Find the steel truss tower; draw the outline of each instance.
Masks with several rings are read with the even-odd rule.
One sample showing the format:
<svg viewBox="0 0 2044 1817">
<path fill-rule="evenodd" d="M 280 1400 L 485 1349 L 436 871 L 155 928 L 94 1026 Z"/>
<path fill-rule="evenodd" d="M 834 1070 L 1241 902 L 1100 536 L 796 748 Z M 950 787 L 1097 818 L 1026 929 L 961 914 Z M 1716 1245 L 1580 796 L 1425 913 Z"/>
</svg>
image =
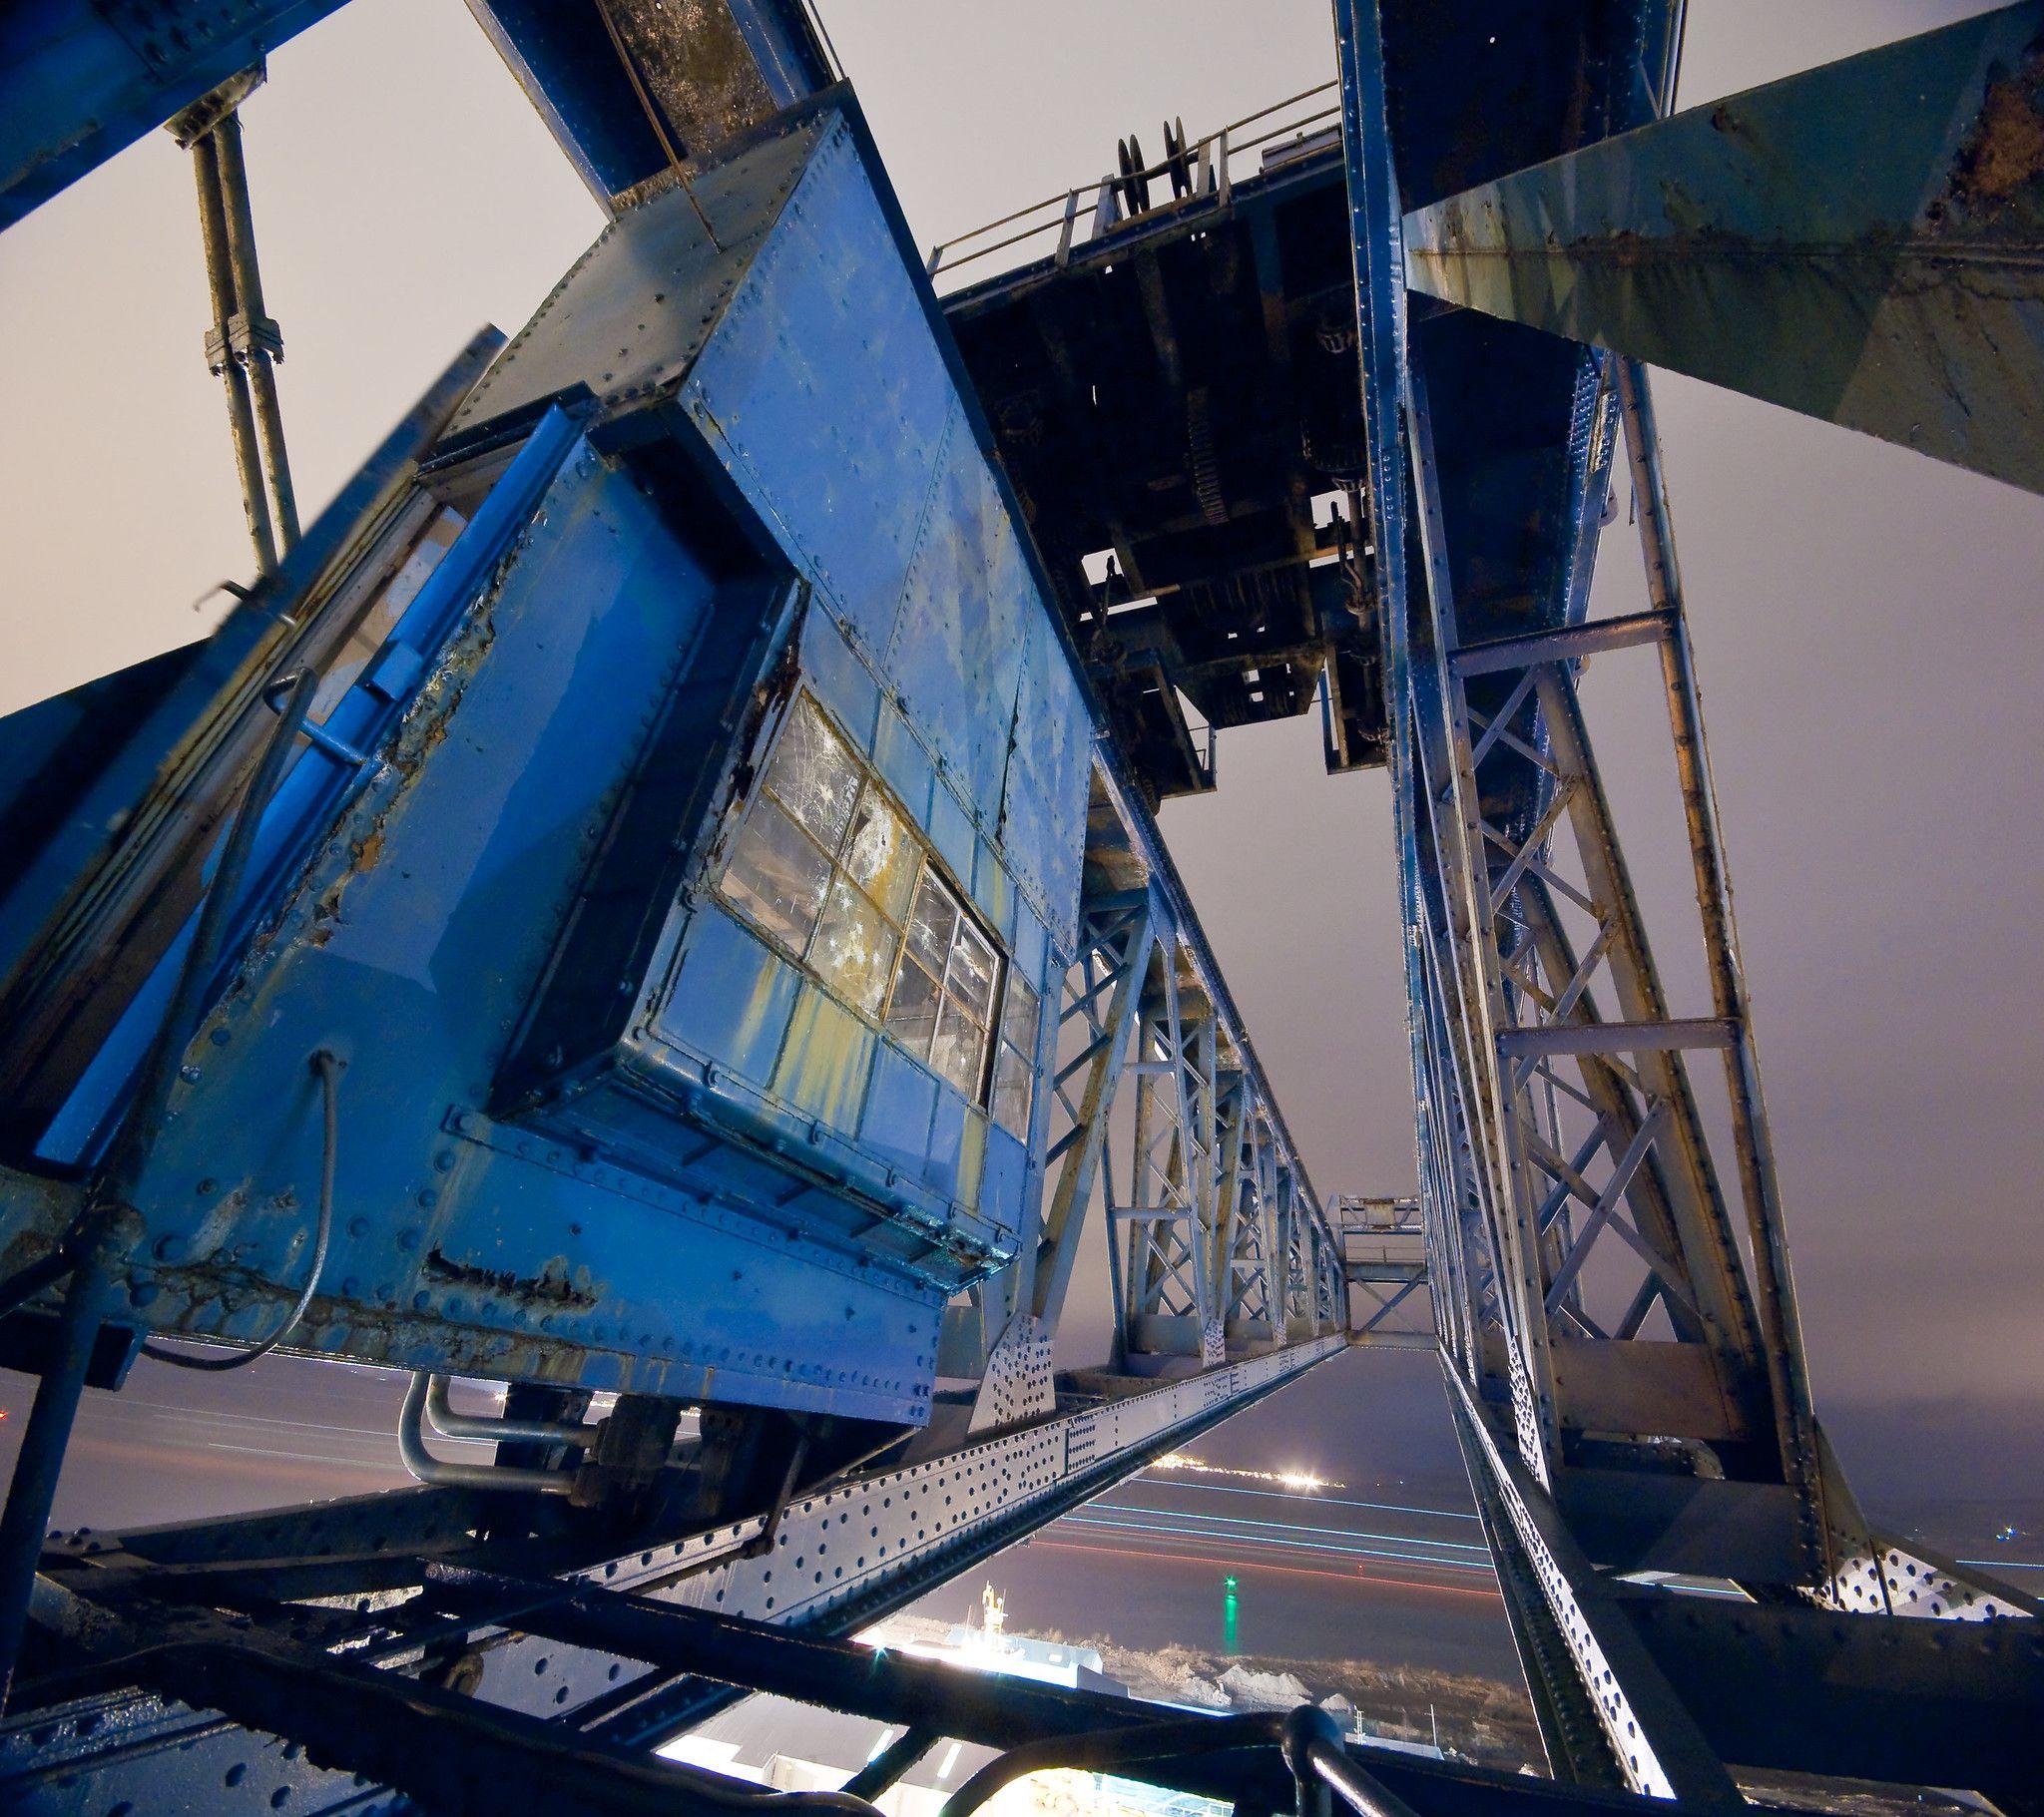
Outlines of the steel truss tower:
<svg viewBox="0 0 2044 1817">
<path fill-rule="evenodd" d="M 1368 456 L 1369 576 L 1383 626 L 1424 1218 L 1439 1342 L 1458 1435 L 1492 1543 L 1552 1760 L 1571 1777 L 1709 1805 L 1741 1801 L 1727 1763 L 1972 1786 L 2023 1804 L 2037 1782 L 2005 1745 L 2028 1682 L 2036 1601 L 1868 1528 L 1828 1450 L 1810 1402 L 1778 1186 L 1648 379 L 1633 349 L 1725 379 L 1723 349 L 1747 324 L 1684 313 L 1683 276 L 1661 288 L 1652 237 L 1639 264 L 1603 258 L 1621 227 L 1681 236 L 1699 225 L 1648 189 L 1660 169 L 1718 199 L 1712 160 L 1753 159 L 1810 127 L 1807 110 L 1905 72 L 1963 171 L 1968 127 L 2036 37 L 2030 6 L 1804 78 L 1669 121 L 1406 215 L 1385 30 L 1376 0 L 1336 5 Z M 1582 339 L 1569 443 L 1575 492 L 1595 512 L 1622 439 L 1643 550 L 1646 609 L 1589 620 L 1586 561 L 1507 590 L 1464 573 L 1453 519 L 1466 473 L 1444 475 L 1431 392 L 1466 321 L 1408 303 L 1407 285 Z M 1674 1004 L 1658 969 L 1578 686 L 1592 658 L 1624 685 L 1659 690 L 1666 709 L 1710 996 L 1706 1004 Z M 1839 174 L 1775 164 L 1761 200 L 1741 190 L 1743 248 L 1701 243 L 1688 269 L 1743 251 L 1791 284 L 1826 251 L 1786 244 L 1790 225 Z M 1939 1688 L 1969 1719 L 1876 1725 L 1884 1662 Z M 1630 44 L 1642 115 L 1665 114 L 1673 94 L 1680 25 Z M 1744 1594 L 1676 1609 L 1642 1573 L 1705 1579 Z M 1954 1648 L 1950 1623 L 1987 1624 L 1981 1647 Z M 2012 472 L 2008 453 L 1967 463 Z M 1893 389 L 1921 381 L 1904 360 Z"/>
</svg>

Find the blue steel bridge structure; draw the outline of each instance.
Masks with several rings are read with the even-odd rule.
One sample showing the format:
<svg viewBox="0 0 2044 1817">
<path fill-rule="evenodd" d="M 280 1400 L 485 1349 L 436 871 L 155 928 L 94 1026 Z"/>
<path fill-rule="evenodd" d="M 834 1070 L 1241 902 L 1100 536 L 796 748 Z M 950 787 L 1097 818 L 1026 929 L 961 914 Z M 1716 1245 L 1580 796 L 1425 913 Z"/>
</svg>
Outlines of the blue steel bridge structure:
<svg viewBox="0 0 2044 1817">
<path fill-rule="evenodd" d="M 469 0 L 610 225 L 514 338 L 482 332 L 309 524 L 291 488 L 236 112 L 273 51 L 338 1 L 26 0 L 0 20 L 0 227 L 165 125 L 190 152 L 256 577 L 213 636 L 0 720 L 0 1362 L 40 1378 L 0 1527 L 0 1799 L 17 1811 L 865 1811 L 942 1737 L 1003 1750 L 949 1801 L 953 1817 L 1042 1766 L 1104 1769 L 1259 1812 L 1495 1813 L 1787 1805 L 1828 1780 L 1968 1789 L 2010 1812 L 2043 1810 L 2044 1630 L 2033 1598 L 1868 1524 L 1829 1450 L 1809 1392 L 1646 368 L 1679 369 L 2035 490 L 2044 486 L 2038 269 L 2044 186 L 2044 6 L 2031 0 L 1690 113 L 1672 112 L 1682 19 L 1673 0 L 1334 0 L 1334 79 L 1208 137 L 1122 142 L 1106 175 L 944 247 L 916 246 L 820 24 L 798 0 Z M 1346 1743 L 1319 1711 L 1203 1718 L 859 1649 L 851 1633 L 1350 1346 L 1435 1349 L 1553 1776 L 1519 1779 Z M 1312 1185 L 1154 822 L 1162 798 L 1215 786 L 1218 730 L 1317 711 L 1330 769 L 1389 769 L 1415 1107 L 1418 1201 L 1324 1199 Z M 147 1351 L 220 1370 L 276 1347 L 406 1370 L 406 1492 L 110 1535 L 47 1531 L 71 1421 Z M 1695 893 L 1705 999 L 1664 986 L 1577 684 L 1593 657 L 1665 704 Z M 746 1690 L 769 1690 L 901 1727 L 840 1792 L 771 1793 L 651 1751 Z M 1114 1333 L 1097 1368 L 1054 1370 L 1051 1348 L 1090 1219 L 1108 1230 Z M 1645 561 L 1640 610 L 1592 620 L 1588 585 L 1624 463 Z M 460 1412 L 450 1377 L 504 1384 L 501 1413 Z"/>
</svg>

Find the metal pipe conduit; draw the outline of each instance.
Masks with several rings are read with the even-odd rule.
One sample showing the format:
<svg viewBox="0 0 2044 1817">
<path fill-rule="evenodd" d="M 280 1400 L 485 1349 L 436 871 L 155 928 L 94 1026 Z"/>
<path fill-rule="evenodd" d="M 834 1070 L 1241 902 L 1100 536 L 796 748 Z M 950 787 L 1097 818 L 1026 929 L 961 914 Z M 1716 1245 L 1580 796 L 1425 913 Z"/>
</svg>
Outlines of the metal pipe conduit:
<svg viewBox="0 0 2044 1817">
<path fill-rule="evenodd" d="M 257 451 L 256 424 L 247 369 L 235 358 L 229 345 L 230 325 L 238 310 L 217 145 L 210 131 L 193 142 L 191 152 L 197 185 L 204 256 L 215 319 L 208 346 L 209 365 L 217 357 L 221 363 L 213 369 L 224 379 L 232 441 L 248 527 L 260 575 L 275 571 L 278 554 Z"/>
<path fill-rule="evenodd" d="M 451 1376 L 429 1373 L 423 1414 L 437 1432 L 446 1438 L 569 1445 L 586 1449 L 594 1445 L 598 1428 L 589 1424 L 461 1414 L 450 1405 Z"/>
<path fill-rule="evenodd" d="M 447 1378 L 415 1373 L 402 1405 L 397 1433 L 401 1460 L 408 1473 L 425 1485 L 566 1495 L 572 1493 L 576 1479 L 572 1471 L 508 1467 L 492 1464 L 450 1462 L 434 1456 L 425 1443 L 423 1427 L 436 1386 L 444 1400 Z M 464 1431 L 450 1432 L 435 1419 L 435 1427 L 446 1437 L 568 1443 L 585 1447 L 593 1442 L 594 1428 L 558 1427 L 546 1422 L 474 1420 L 449 1413 L 448 1417 Z M 556 1435 L 566 1432 L 577 1436 L 564 1439 Z"/>
<path fill-rule="evenodd" d="M 280 339 L 265 309 L 256 249 L 253 218 L 238 110 L 230 110 L 208 137 L 215 148 L 213 167 L 223 209 L 226 250 L 244 345 L 227 347 L 227 359 L 245 365 L 255 410 L 255 424 L 262 454 L 278 552 L 287 552 L 300 535 L 297 505 L 288 466 L 273 368 L 280 355 Z"/>
<path fill-rule="evenodd" d="M 1139 1779 L 1143 1763 L 1177 1760 L 1278 1744 L 1294 1778 L 1297 1817 L 1330 1817 L 1331 1792 L 1360 1817 L 1417 1817 L 1412 1808 L 1348 1755 L 1337 1724 L 1317 1705 L 1301 1704 L 1283 1715 L 1265 1713 L 1148 1721 L 1138 1726 L 1040 1738 L 1013 1747 L 980 1769 L 947 1800 L 940 1817 L 968 1817 L 1007 1785 L 1037 1772 L 1056 1769 L 1110 1772 L 1123 1768 Z"/>
</svg>

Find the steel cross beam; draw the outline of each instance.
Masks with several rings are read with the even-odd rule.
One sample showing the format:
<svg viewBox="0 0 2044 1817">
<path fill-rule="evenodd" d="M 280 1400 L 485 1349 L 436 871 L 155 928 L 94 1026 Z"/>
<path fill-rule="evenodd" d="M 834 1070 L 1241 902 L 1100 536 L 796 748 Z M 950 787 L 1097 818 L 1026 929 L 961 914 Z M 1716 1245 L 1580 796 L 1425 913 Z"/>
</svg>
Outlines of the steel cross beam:
<svg viewBox="0 0 2044 1817">
<path fill-rule="evenodd" d="M 800 0 L 738 0 L 677 12 L 620 6 L 563 9 L 534 0 L 474 0 L 470 10 L 599 204 L 615 214 L 615 197 L 676 164 L 702 157 L 721 140 L 832 81 L 833 66 Z M 110 7 L 87 0 L 24 0 L 0 11 L 0 230 L 13 224 L 117 153 L 338 9 L 342 0 L 244 0 L 208 15 L 177 6 Z"/>
<path fill-rule="evenodd" d="M 1735 1685 L 1701 1705 L 1678 1638 L 1647 1645 L 1611 1581 L 1641 1571 L 1690 1574 L 1742 1587 L 1759 1600 L 1978 1618 L 2034 1615 L 2031 1599 L 1872 1537 L 1822 1443 L 1809 1400 L 1769 1136 L 1646 379 L 1631 361 L 1593 363 L 1585 458 L 1597 490 L 1623 418 L 1645 553 L 1650 610 L 1584 624 L 1589 551 L 1579 551 L 1556 594 L 1504 618 L 1462 578 L 1428 411 L 1428 353 L 1439 333 L 1407 334 L 1404 247 L 1376 0 L 1336 5 L 1368 458 L 1373 587 L 1384 637 L 1424 1221 L 1436 1325 L 1463 1442 L 1557 1772 L 1710 1803 L 1739 1798 L 1723 1760 L 1781 1765 L 1785 1745 Z M 1651 651 L 1669 718 L 1710 991 L 1708 1006 L 1676 1006 L 1662 983 L 1575 683 L 1584 661 Z M 2022 1784 L 2007 1762 L 1946 1753 L 1937 1783 Z M 1729 1140 L 1711 1134 L 1690 1054 L 1722 1066 Z M 1839 1750 L 1811 1741 L 1806 1758 L 1834 1772 Z M 1787 1669 L 1821 1679 L 1822 1664 L 1805 1652 Z"/>
<path fill-rule="evenodd" d="M 1134 1700 L 987 1675 L 812 1631 L 797 1633 L 602 1586 L 557 1583 L 485 1564 L 427 1564 L 421 1590 L 403 1616 L 384 1622 L 441 1651 L 518 1636 L 554 1650 L 607 1656 L 638 1679 L 689 1686 L 701 1707 L 756 1690 L 905 1729 L 835 1792 L 780 1794 L 679 1761 L 651 1760 L 572 1720 L 552 1720 L 485 1701 L 444 1677 L 371 1662 L 389 1643 L 339 1654 L 273 1623 L 191 1612 L 168 1643 L 153 1645 L 125 1612 L 53 1585 L 44 1588 L 53 1618 L 70 1625 L 103 1671 L 133 1667 L 147 1682 L 202 1697 L 242 1726 L 243 1754 L 214 1785 L 197 1735 L 157 1770 L 148 1790 L 182 1808 L 300 1807 L 341 1786 L 346 1809 L 381 1808 L 394 1797 L 465 1817 L 541 1817 L 563 1807 L 622 1813 L 763 1809 L 862 1812 L 941 1736 L 1002 1753 L 959 1788 L 959 1809 L 971 1810 L 997 1786 L 1046 1767 L 1106 1771 L 1244 1810 L 1326 1813 L 1328 1787 L 1359 1817 L 1647 1809 L 1487 1771 L 1345 1742 L 1329 1718 L 1313 1708 L 1191 1719 Z M 90 1774 L 72 1784 L 90 1798 L 102 1789 Z M 256 1733 L 290 1738 L 250 1746 Z"/>
<path fill-rule="evenodd" d="M 1360 1347 L 1435 1348 L 1437 1340 L 1430 1312 L 1425 1329 L 1413 1324 L 1418 1311 L 1408 1311 L 1400 1322 L 1392 1316 L 1413 1297 L 1430 1288 L 1430 1272 L 1425 1250 L 1427 1238 L 1417 1199 L 1339 1197 L 1330 1209 L 1340 1249 L 1344 1292 L 1352 1290 L 1350 1305 L 1351 1342 Z"/>
<path fill-rule="evenodd" d="M 2044 489 L 2044 157 L 2043 3 L 2029 0 L 1684 112 L 1412 212 L 1404 234 L 1414 289 L 1706 379 L 2037 491 Z"/>
<path fill-rule="evenodd" d="M 242 1609 L 285 1635 L 296 1630 L 406 1680 L 461 1684 L 478 1705 L 542 1718 L 608 1747 L 646 1748 L 698 1720 L 729 1693 L 690 1674 L 648 1672 L 643 1661 L 609 1647 L 558 1644 L 505 1619 L 452 1645 L 426 1618 L 418 1596 L 434 1559 L 559 1580 L 570 1590 L 624 1590 L 671 1605 L 808 1633 L 845 1634 L 1038 1527 L 1344 1348 L 1332 1334 L 967 1442 L 945 1456 L 818 1486 L 789 1502 L 777 1521 L 763 1513 L 709 1528 L 643 1532 L 598 1552 L 587 1535 L 522 1540 L 515 1520 L 501 1542 L 481 1537 L 506 1514 L 486 1496 L 429 1490 L 80 1542 L 55 1554 L 46 1569 L 84 1599 L 173 1604 L 190 1595 L 209 1608 Z M 0 1724 L 0 1802 L 13 1810 L 70 1809 L 86 1786 L 90 1808 L 151 1808 L 181 1787 L 211 1812 L 264 1811 L 283 1788 L 293 1810 L 354 1809 L 362 1791 L 350 1773 L 326 1771 L 293 1748 L 182 1705 L 168 1686 L 139 1690 L 112 1667 L 99 1688 Z M 326 1611 L 292 1599 L 307 1594 L 341 1598 Z"/>
</svg>

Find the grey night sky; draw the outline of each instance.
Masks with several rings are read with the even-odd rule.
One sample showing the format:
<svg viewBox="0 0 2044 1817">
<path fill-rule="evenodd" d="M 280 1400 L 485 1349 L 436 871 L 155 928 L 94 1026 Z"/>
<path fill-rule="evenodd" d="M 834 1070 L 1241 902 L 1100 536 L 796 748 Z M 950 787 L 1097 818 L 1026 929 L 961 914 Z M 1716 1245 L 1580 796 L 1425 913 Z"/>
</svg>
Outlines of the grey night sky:
<svg viewBox="0 0 2044 1817">
<path fill-rule="evenodd" d="M 2044 677 L 2044 625 L 2033 600 L 2044 500 L 1691 381 L 1668 378 L 1658 388 L 1676 517 L 1818 1401 L 1840 1428 L 1849 1463 L 1880 1453 L 1974 1489 L 2044 1494 L 2044 1331 L 2033 1284 L 2044 1033 L 2034 905 L 2044 872 L 2036 695 Z M 515 329 L 602 225 L 598 212 L 458 0 L 359 0 L 282 51 L 245 117 L 265 289 L 286 341 L 282 407 L 302 501 L 315 509 L 478 322 Z M 193 638 L 213 620 L 201 591 L 249 568 L 218 386 L 200 357 L 207 308 L 188 161 L 158 134 L 0 237 L 0 712 Z M 927 243 L 1100 173 L 1118 135 L 1180 115 L 1197 134 L 1333 74 L 1326 0 L 1010 5 L 981 0 L 821 0 L 918 236 Z M 1310 719 L 1223 738 L 1219 794 L 1166 808 L 1164 825 L 1321 1190 L 1410 1190 L 1413 1163 L 1387 792 L 1382 775 L 1325 779 Z M 1691 0 L 1684 106 L 1984 9 L 1958 0 Z M 1613 794 L 1678 837 L 1655 688 L 1614 665 L 1585 685 Z M 1651 840 L 1632 851 L 1651 926 L 1689 897 L 1685 852 Z M 1645 604 L 1622 486 L 1593 611 Z M 1658 943 L 1678 999 L 1699 973 L 1673 933 Z"/>
</svg>

